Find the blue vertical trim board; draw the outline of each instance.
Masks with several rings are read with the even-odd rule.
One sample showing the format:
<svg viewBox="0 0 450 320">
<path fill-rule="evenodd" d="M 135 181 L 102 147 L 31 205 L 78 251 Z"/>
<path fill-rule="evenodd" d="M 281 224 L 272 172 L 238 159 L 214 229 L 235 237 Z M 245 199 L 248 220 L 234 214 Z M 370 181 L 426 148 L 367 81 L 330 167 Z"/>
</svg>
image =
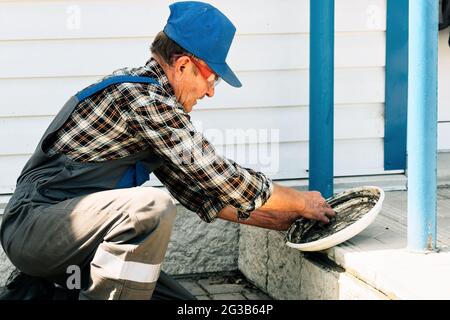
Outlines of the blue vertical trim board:
<svg viewBox="0 0 450 320">
<path fill-rule="evenodd" d="M 334 161 L 333 157 L 334 141 L 334 29 L 334 12 L 335 4 L 334 0 L 310 0 L 310 86 L 309 93 L 310 97 L 309 166 L 309 190 L 319 190 L 326 199 L 333 195 L 333 177 L 334 173 L 333 169 Z"/>
<path fill-rule="evenodd" d="M 407 116 L 408 80 L 408 0 L 387 0 L 387 7 L 386 55 L 385 116 L 384 153 L 384 170 L 404 170 L 406 167 L 406 150 Z"/>
<path fill-rule="evenodd" d="M 409 3 L 410 22 L 409 27 L 410 36 L 409 45 L 409 80 L 408 103 L 407 151 L 408 159 L 407 165 L 408 169 L 408 247 L 410 251 L 420 252 L 433 251 L 436 247 L 436 224 L 437 212 L 436 208 L 437 168 L 437 90 L 438 58 L 438 0 L 424 0 L 418 1 L 414 0 Z"/>
</svg>

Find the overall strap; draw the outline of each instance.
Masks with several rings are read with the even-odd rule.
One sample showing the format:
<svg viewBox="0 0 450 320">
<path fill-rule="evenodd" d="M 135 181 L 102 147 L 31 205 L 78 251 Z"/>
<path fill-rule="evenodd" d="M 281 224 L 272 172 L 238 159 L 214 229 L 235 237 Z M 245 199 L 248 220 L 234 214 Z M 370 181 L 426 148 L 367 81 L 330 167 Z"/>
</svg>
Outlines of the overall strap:
<svg viewBox="0 0 450 320">
<path fill-rule="evenodd" d="M 75 95 L 80 102 L 89 97 L 111 85 L 119 83 L 147 83 L 152 84 L 159 85 L 158 81 L 152 78 L 148 77 L 133 76 L 127 75 L 121 75 L 119 76 L 113 76 L 106 79 L 96 84 L 94 84 L 80 91 Z"/>
<path fill-rule="evenodd" d="M 145 83 L 157 85 L 160 85 L 158 81 L 153 78 L 127 75 L 122 75 L 118 76 L 114 76 L 107 78 L 100 82 L 92 85 L 80 91 L 75 96 L 79 103 L 80 102 L 89 97 L 111 85 L 121 83 Z M 144 166 L 142 162 L 138 160 L 134 164 L 130 165 L 126 171 L 115 186 L 115 188 L 128 188 L 141 185 L 149 179 L 150 171 Z"/>
</svg>

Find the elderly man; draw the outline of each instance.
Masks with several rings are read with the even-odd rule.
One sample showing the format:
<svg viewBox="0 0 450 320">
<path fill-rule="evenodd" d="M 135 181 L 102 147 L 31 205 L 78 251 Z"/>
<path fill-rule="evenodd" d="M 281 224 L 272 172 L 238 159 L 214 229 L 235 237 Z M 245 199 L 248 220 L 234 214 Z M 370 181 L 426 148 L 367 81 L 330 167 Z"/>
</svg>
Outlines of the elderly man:
<svg viewBox="0 0 450 320">
<path fill-rule="evenodd" d="M 193 298 L 160 273 L 175 216 L 175 206 L 170 196 L 159 188 L 141 187 L 152 171 L 179 202 L 208 223 L 217 218 L 277 230 L 286 230 L 297 218 L 304 217 L 327 222 L 334 212 L 318 192 L 301 192 L 275 184 L 263 174 L 243 167 L 215 153 L 214 148 L 193 126 L 188 114 L 204 96 L 213 97 L 217 84 L 221 79 L 234 87 L 240 87 L 241 83 L 225 61 L 236 30 L 228 18 L 217 9 L 205 2 L 176 2 L 169 7 L 171 12 L 164 30 L 157 35 L 151 47 L 152 57 L 143 67 L 121 69 L 97 83 L 79 92 L 66 103 L 50 125 L 18 179 L 16 189 L 6 208 L 1 231 L 1 243 L 12 263 L 22 272 L 18 278 L 41 279 L 65 285 L 69 267 L 78 266 L 82 271 L 83 280 L 79 293 L 79 299 L 150 299 L 152 295 L 170 298 Z"/>
</svg>

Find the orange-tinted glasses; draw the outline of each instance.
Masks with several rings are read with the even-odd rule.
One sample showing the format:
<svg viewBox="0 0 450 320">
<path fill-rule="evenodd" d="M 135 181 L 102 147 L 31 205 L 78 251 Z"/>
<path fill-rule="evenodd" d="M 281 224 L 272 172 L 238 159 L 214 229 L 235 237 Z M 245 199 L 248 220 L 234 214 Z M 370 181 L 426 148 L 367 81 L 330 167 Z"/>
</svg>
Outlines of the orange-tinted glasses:
<svg viewBox="0 0 450 320">
<path fill-rule="evenodd" d="M 209 85 L 213 85 L 214 87 L 220 82 L 221 78 L 215 73 L 205 64 L 203 65 L 196 57 L 192 56 L 190 56 L 191 60 L 198 69 L 201 74 L 208 83 Z"/>
<path fill-rule="evenodd" d="M 181 57 L 184 56 L 188 56 L 199 71 L 203 78 L 207 81 L 208 85 L 215 87 L 221 80 L 221 78 L 215 73 L 205 64 L 204 65 L 194 56 L 190 54 L 175 54 L 172 58 L 176 60 Z"/>
</svg>

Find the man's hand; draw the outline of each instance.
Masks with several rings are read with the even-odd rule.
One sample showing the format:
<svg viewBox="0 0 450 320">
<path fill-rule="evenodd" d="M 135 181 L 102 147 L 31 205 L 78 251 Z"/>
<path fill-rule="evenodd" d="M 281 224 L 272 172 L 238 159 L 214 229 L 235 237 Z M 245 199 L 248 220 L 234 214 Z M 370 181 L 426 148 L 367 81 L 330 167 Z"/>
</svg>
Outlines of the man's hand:
<svg viewBox="0 0 450 320">
<path fill-rule="evenodd" d="M 331 207 L 322 196 L 320 192 L 314 191 L 304 192 L 303 191 L 302 196 L 305 202 L 305 206 L 300 214 L 305 218 L 317 220 L 321 221 L 325 223 L 329 223 L 329 217 L 333 217 L 336 215 Z"/>
<path fill-rule="evenodd" d="M 240 221 L 236 218 L 237 213 L 235 208 L 229 206 L 225 208 L 218 213 L 218 217 L 226 220 L 260 227 L 275 230 L 285 231 L 298 219 L 303 217 L 320 221 L 327 223 L 329 222 L 329 217 L 334 217 L 335 213 L 331 207 L 321 195 L 318 191 L 301 192 L 295 189 L 274 184 L 274 192 L 265 205 L 252 212 L 249 220 Z"/>
</svg>

